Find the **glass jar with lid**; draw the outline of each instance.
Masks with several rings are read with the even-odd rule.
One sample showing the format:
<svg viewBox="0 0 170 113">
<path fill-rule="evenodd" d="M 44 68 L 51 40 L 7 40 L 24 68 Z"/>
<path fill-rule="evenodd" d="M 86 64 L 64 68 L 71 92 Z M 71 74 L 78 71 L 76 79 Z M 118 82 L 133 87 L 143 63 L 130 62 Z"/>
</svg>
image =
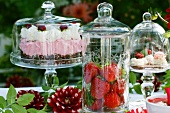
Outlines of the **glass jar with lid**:
<svg viewBox="0 0 170 113">
<path fill-rule="evenodd" d="M 87 42 L 85 42 L 87 46 L 83 46 L 85 51 L 83 54 L 83 81 L 82 85 L 83 95 L 82 100 L 83 98 L 83 110 L 86 112 L 122 112 L 128 107 L 129 81 L 129 64 L 130 58 L 129 41 L 129 37 L 131 29 L 126 25 L 112 18 L 112 12 L 113 8 L 111 4 L 105 2 L 100 4 L 99 4 L 97 8 L 98 16 L 95 20 L 85 25 L 80 28 L 80 34 L 82 35 L 82 39 Z"/>
<path fill-rule="evenodd" d="M 82 46 L 85 42 L 82 40 L 78 31 L 80 27 L 80 20 L 75 18 L 68 18 L 64 17 L 56 16 L 51 13 L 52 9 L 56 7 L 55 6 L 53 2 L 50 1 L 46 1 L 42 4 L 41 8 L 45 10 L 44 14 L 40 17 L 36 18 L 27 18 L 21 19 L 15 22 L 12 33 L 13 38 L 12 41 L 13 49 L 10 55 L 10 59 L 13 64 L 24 67 L 30 68 L 47 69 L 46 74 L 50 74 L 51 77 L 55 72 L 56 67 L 57 68 L 64 68 L 77 65 L 81 63 L 82 61 Z M 53 78 L 48 78 L 51 79 Z M 52 81 L 54 80 L 49 80 Z"/>
<path fill-rule="evenodd" d="M 142 86 L 141 84 L 142 92 L 145 98 L 152 95 L 152 94 L 154 90 L 154 85 L 152 82 L 154 78 L 153 75 L 155 73 L 161 73 L 166 71 L 169 67 L 169 43 L 168 39 L 164 38 L 162 34 L 166 32 L 165 31 L 159 24 L 152 22 L 152 17 L 150 13 L 149 12 L 145 12 L 143 15 L 143 21 L 134 27 L 130 36 L 130 51 L 131 49 L 130 67 L 131 71 L 138 72 L 136 73 L 141 73 L 144 75 L 140 78 L 143 80 Z"/>
</svg>

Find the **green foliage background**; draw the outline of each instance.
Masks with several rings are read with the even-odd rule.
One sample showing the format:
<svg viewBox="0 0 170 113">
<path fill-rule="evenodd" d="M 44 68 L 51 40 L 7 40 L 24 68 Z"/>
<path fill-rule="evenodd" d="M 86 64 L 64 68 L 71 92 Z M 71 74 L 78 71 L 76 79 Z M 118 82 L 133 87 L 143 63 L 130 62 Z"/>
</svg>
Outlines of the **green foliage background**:
<svg viewBox="0 0 170 113">
<path fill-rule="evenodd" d="M 134 26 L 142 21 L 142 16 L 145 11 L 146 13 L 151 6 L 153 9 L 157 8 L 157 10 L 162 11 L 162 15 L 164 16 L 166 12 L 165 11 L 170 5 L 170 0 L 82 0 L 83 1 L 90 2 L 92 3 L 98 1 L 99 3 L 102 2 L 108 2 L 112 4 L 113 6 L 113 17 L 117 20 L 121 21 L 129 26 L 133 29 Z M 43 13 L 43 9 L 41 9 L 41 4 L 46 0 L 0 0 L 0 34 L 4 34 L 11 39 L 12 28 L 15 21 L 22 18 L 33 17 L 41 16 Z M 13 65 L 14 64 L 11 64 L 9 59 L 9 55 L 11 51 L 11 47 L 7 45 L 6 50 L 6 52 L 4 56 L 0 57 L 0 69 L 7 68 L 16 67 L 14 68 L 19 68 L 19 72 L 17 69 L 15 71 L 6 73 L 0 73 L 0 82 L 5 82 L 6 78 L 9 76 L 16 74 L 24 76 L 29 76 L 33 81 L 38 81 L 35 79 L 42 79 L 42 81 L 38 83 L 36 82 L 36 85 L 41 85 L 45 82 L 43 82 L 43 78 L 44 70 L 26 69 L 21 68 Z M 76 66 L 78 67 L 69 68 L 67 69 L 57 70 L 60 81 L 64 83 L 68 80 L 72 81 L 73 83 L 77 81 L 81 78 L 81 66 Z M 62 7 L 66 6 L 75 2 L 80 2 L 81 0 L 50 0 L 55 3 L 56 7 L 53 11 L 54 14 L 59 16 L 63 16 L 62 11 Z M 166 25 L 159 19 L 158 18 L 155 22 L 159 23 L 161 25 L 166 29 Z M 94 19 L 95 17 L 96 19 L 97 12 L 96 15 L 92 15 Z M 69 79 L 68 77 L 69 74 Z"/>
</svg>

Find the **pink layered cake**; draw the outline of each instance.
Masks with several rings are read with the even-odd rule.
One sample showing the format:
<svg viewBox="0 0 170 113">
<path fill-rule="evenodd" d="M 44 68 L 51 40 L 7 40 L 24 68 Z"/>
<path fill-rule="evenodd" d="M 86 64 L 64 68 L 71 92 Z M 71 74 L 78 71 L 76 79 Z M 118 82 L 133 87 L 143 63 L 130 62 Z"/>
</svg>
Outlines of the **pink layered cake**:
<svg viewBox="0 0 170 113">
<path fill-rule="evenodd" d="M 85 42 L 81 39 L 79 32 L 78 34 L 79 24 L 62 25 L 58 26 L 59 25 L 54 26 L 50 25 L 34 25 L 26 24 L 21 30 L 20 36 L 21 36 L 20 42 L 19 46 L 21 50 L 21 57 L 25 59 L 29 59 L 46 60 L 54 60 L 59 61 L 63 64 L 72 63 L 72 61 L 68 59 L 73 59 L 80 58 L 82 55 L 83 48 L 81 47 L 85 46 Z"/>
</svg>

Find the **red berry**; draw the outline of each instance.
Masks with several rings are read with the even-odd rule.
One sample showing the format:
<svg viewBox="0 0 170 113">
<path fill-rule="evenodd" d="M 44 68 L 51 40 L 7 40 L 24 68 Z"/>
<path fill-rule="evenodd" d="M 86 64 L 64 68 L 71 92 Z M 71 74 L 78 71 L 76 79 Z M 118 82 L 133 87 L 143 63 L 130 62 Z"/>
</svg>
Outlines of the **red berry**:
<svg viewBox="0 0 170 113">
<path fill-rule="evenodd" d="M 125 102 L 124 95 L 120 95 L 120 105 L 123 105 Z"/>
<path fill-rule="evenodd" d="M 121 102 L 120 103 L 120 98 L 116 92 L 112 92 L 108 93 L 106 96 L 105 94 L 104 101 L 104 105 L 109 108 L 115 108 L 119 106 Z"/>
<path fill-rule="evenodd" d="M 136 52 L 135 55 L 136 58 L 143 58 L 144 56 L 144 54 Z"/>
<path fill-rule="evenodd" d="M 47 30 L 45 29 L 47 28 L 43 25 L 39 25 L 38 28 L 38 30 L 43 31 Z"/>
<path fill-rule="evenodd" d="M 101 75 L 109 82 L 114 82 L 112 81 L 116 80 L 116 76 L 118 76 L 118 71 L 119 73 L 117 66 L 116 66 L 112 64 L 113 65 L 110 65 L 104 66 L 102 70 L 101 71 Z"/>
<path fill-rule="evenodd" d="M 152 50 L 148 49 L 148 55 L 152 54 Z"/>
<path fill-rule="evenodd" d="M 60 28 L 61 32 L 62 31 L 68 28 L 68 26 L 66 25 L 61 25 Z"/>
<path fill-rule="evenodd" d="M 92 105 L 87 108 L 91 109 L 93 111 L 97 111 L 101 109 L 102 107 L 102 99 L 96 99 L 92 104 Z"/>
<path fill-rule="evenodd" d="M 108 82 L 104 81 L 101 79 L 97 77 L 96 77 L 92 80 L 91 84 L 91 88 L 90 89 L 92 97 L 96 98 L 97 99 L 101 99 L 102 98 L 109 92 L 110 88 L 110 84 Z"/>
<path fill-rule="evenodd" d="M 25 24 L 25 26 L 28 30 L 32 25 L 30 24 Z"/>
<path fill-rule="evenodd" d="M 87 84 L 90 83 L 93 78 L 99 74 L 99 67 L 97 66 L 92 62 L 91 62 L 87 64 L 86 64 L 84 68 L 84 79 Z"/>
<path fill-rule="evenodd" d="M 124 94 L 126 83 L 125 85 L 125 80 L 121 79 L 117 79 L 117 81 L 113 84 L 111 86 L 111 90 L 118 93 L 119 95 Z"/>
</svg>

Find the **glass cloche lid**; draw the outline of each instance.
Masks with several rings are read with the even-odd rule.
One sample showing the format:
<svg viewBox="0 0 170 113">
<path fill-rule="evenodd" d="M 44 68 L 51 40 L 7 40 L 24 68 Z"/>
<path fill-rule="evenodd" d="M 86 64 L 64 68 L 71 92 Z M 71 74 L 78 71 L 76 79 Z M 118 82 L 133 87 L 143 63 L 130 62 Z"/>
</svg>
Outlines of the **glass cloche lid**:
<svg viewBox="0 0 170 113">
<path fill-rule="evenodd" d="M 36 18 L 26 18 L 18 20 L 15 24 L 18 25 L 33 24 L 50 24 L 63 23 L 67 23 L 80 22 L 80 20 L 76 18 L 69 18 L 58 16 L 56 16 L 51 13 L 52 9 L 56 8 L 55 7 L 54 3 L 50 1 L 46 1 L 42 4 L 41 9 L 42 7 L 45 11 L 43 15 L 43 16 Z"/>
<path fill-rule="evenodd" d="M 141 72 L 148 71 L 148 70 L 156 73 L 159 72 L 164 71 L 168 68 L 169 64 L 169 43 L 167 39 L 162 36 L 164 35 L 162 35 L 165 31 L 159 24 L 152 22 L 152 17 L 150 13 L 148 12 L 147 12 L 143 14 L 143 21 L 135 26 L 132 31 L 130 38 L 131 42 L 130 44 L 131 56 L 131 62 L 130 64 L 133 71 Z"/>
<path fill-rule="evenodd" d="M 43 15 L 43 16 L 36 18 L 27 18 L 21 19 L 15 22 L 12 33 L 13 33 L 13 49 L 11 55 L 11 62 L 15 64 L 23 67 L 36 68 L 44 69 L 49 68 L 60 68 L 67 67 L 79 64 L 81 63 L 82 51 L 82 46 L 83 40 L 82 40 L 78 31 L 80 27 L 80 20 L 75 18 L 70 18 L 58 16 L 53 15 L 51 12 L 54 7 L 55 9 L 55 6 L 53 2 L 49 1 L 45 1 L 41 6 L 45 11 Z"/>
<path fill-rule="evenodd" d="M 98 16 L 95 20 L 89 23 L 81 28 L 82 32 L 111 32 L 119 34 L 120 33 L 126 33 L 130 31 L 131 29 L 126 25 L 118 21 L 113 18 L 112 19 L 112 14 L 113 8 L 111 4 L 104 2 L 105 3 L 100 3 L 97 8 Z"/>
<path fill-rule="evenodd" d="M 165 33 L 165 30 L 162 28 L 163 27 L 158 24 L 153 22 L 152 21 L 152 17 L 150 13 L 149 12 L 145 12 L 143 15 L 143 21 L 135 26 L 133 29 L 133 32 L 138 32 L 140 30 L 146 30 L 144 31 L 151 30 L 153 32 L 157 32 L 161 34 Z"/>
</svg>

